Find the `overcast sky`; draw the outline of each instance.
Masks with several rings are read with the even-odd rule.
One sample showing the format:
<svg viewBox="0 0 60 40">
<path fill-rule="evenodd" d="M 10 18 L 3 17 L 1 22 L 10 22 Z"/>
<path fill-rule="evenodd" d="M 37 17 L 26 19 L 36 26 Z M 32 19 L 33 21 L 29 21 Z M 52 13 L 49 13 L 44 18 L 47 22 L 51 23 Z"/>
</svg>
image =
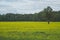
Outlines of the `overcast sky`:
<svg viewBox="0 0 60 40">
<path fill-rule="evenodd" d="M 42 10 L 48 6 L 52 6 L 50 7 L 54 8 L 52 9 L 57 11 L 60 10 L 60 0 L 0 0 L 0 14 L 9 13 L 33 13 L 38 12 Z"/>
</svg>

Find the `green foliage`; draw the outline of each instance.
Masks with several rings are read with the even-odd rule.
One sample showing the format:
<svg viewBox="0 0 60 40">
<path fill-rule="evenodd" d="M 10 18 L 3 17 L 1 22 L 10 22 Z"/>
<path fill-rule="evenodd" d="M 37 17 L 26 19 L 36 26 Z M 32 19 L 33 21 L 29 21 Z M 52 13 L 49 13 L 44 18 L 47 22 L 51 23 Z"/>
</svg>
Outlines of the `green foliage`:
<svg viewBox="0 0 60 40">
<path fill-rule="evenodd" d="M 45 32 L 40 32 L 38 31 L 38 32 L 17 32 L 17 31 L 13 31 L 13 32 L 2 32 L 2 34 L 0 33 L 1 34 L 0 36 L 0 40 L 60 40 L 60 34 L 57 33 L 55 33 L 54 32 L 51 34 L 48 31 L 46 34 Z M 5 34 L 6 36 L 4 36 Z M 4 33 L 6 33 L 4 34 Z M 1 36 L 2 35 L 2 36 Z"/>
<path fill-rule="evenodd" d="M 52 8 L 48 6 L 48 7 L 41 11 L 42 12 L 31 14 L 19 14 L 9 13 L 2 15 L 0 15 L 0 21 L 60 21 L 60 11 L 53 11 L 53 9 Z"/>
</svg>

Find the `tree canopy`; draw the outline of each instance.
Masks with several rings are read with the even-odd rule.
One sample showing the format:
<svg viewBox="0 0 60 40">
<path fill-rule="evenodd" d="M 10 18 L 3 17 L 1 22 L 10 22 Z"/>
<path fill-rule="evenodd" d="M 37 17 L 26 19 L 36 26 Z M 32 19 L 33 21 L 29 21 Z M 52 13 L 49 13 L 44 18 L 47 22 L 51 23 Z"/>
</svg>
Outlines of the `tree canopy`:
<svg viewBox="0 0 60 40">
<path fill-rule="evenodd" d="M 60 21 L 60 11 L 53 11 L 53 10 L 49 5 L 48 7 L 41 11 L 37 13 L 31 14 L 20 14 L 8 13 L 1 15 L 0 13 L 0 21 L 48 21 L 46 20 L 55 21 Z"/>
</svg>

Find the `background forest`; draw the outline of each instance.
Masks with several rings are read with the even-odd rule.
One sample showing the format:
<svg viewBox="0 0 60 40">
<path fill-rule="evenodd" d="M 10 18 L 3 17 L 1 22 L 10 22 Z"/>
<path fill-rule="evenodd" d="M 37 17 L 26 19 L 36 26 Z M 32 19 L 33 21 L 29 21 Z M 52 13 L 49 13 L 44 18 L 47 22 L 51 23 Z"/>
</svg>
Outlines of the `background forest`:
<svg viewBox="0 0 60 40">
<path fill-rule="evenodd" d="M 20 13 L 22 14 L 9 13 L 4 14 L 0 14 L 0 21 L 47 21 L 47 19 L 48 17 L 50 21 L 60 21 L 60 11 L 53 11 L 53 10 L 49 5 L 48 7 L 41 11 L 37 13 L 31 14 L 24 14 Z"/>
</svg>

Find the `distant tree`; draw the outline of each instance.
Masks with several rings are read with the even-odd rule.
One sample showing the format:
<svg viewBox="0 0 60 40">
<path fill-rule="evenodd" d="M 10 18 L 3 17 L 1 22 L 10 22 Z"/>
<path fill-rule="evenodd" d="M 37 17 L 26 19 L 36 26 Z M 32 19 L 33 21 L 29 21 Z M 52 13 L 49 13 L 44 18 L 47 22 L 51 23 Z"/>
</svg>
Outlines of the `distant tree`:
<svg viewBox="0 0 60 40">
<path fill-rule="evenodd" d="M 31 14 L 18 14 L 10 13 L 4 14 L 0 14 L 0 21 L 47 21 L 49 25 L 50 21 L 60 21 L 60 11 L 53 11 L 51 7 L 49 5 L 48 7 L 44 9 L 44 10 L 37 13 Z"/>
<path fill-rule="evenodd" d="M 44 9 L 44 13 L 46 13 L 46 17 L 49 25 L 52 15 L 52 9 L 49 5 L 48 7 Z"/>
</svg>

